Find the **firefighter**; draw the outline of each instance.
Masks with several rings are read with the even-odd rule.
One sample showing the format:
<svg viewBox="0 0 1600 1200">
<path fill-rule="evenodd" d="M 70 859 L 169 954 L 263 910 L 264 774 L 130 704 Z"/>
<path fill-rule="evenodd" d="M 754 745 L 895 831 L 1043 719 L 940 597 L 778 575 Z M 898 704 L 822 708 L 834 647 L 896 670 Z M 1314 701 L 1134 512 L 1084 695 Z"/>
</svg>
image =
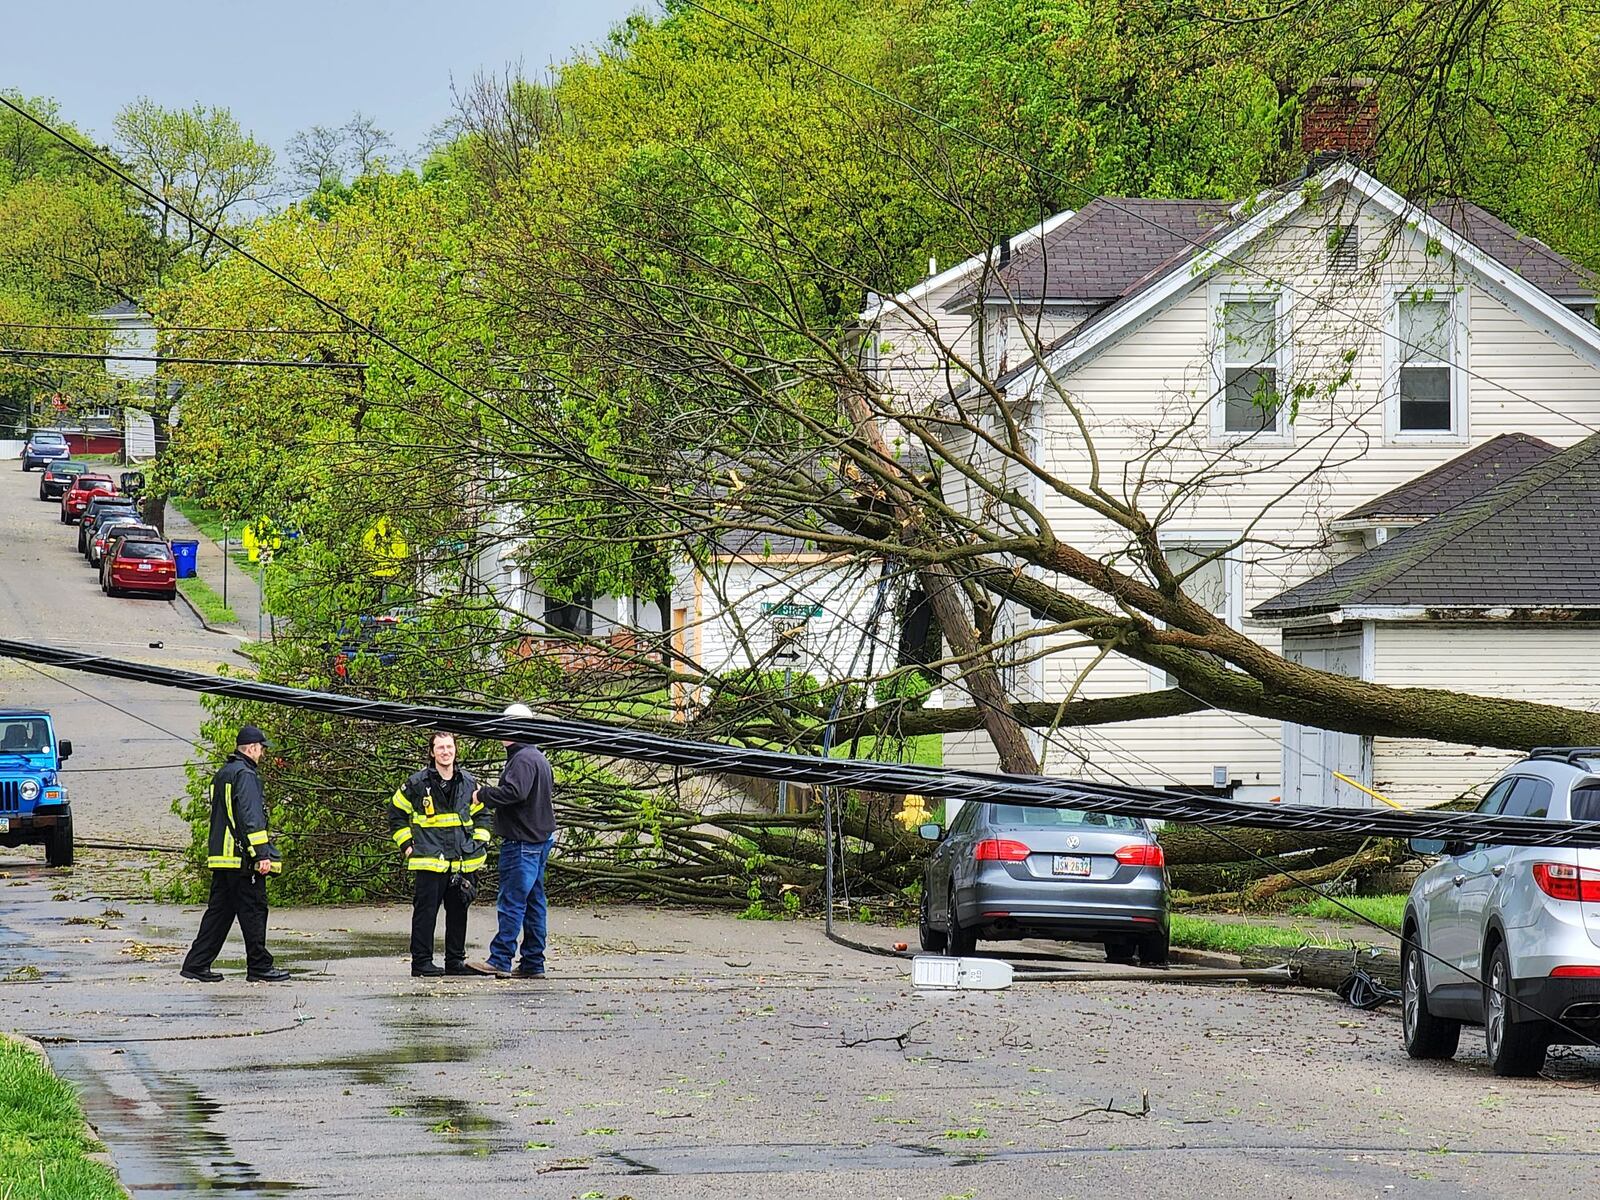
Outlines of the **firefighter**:
<svg viewBox="0 0 1600 1200">
<path fill-rule="evenodd" d="M 388 813 L 393 839 L 402 852 L 415 885 L 410 949 L 412 976 L 423 977 L 494 974 L 488 967 L 466 961 L 467 910 L 476 892 L 474 874 L 485 865 L 490 828 L 479 820 L 485 806 L 476 800 L 473 777 L 456 764 L 457 750 L 454 734 L 438 730 L 430 736 L 430 765 L 410 776 L 389 800 Z M 445 910 L 445 965 L 441 969 L 433 959 L 438 911 L 442 903 Z"/>
<path fill-rule="evenodd" d="M 282 867 L 267 830 L 266 812 L 257 766 L 269 744 L 261 729 L 247 724 L 237 732 L 235 751 L 213 778 L 208 857 L 212 876 L 209 900 L 196 937 L 180 971 L 183 978 L 201 982 L 217 982 L 224 976 L 210 969 L 236 919 L 243 935 L 247 957 L 247 980 L 253 982 L 281 982 L 289 979 L 289 971 L 277 968 L 266 946 L 268 907 L 266 877 Z"/>
</svg>

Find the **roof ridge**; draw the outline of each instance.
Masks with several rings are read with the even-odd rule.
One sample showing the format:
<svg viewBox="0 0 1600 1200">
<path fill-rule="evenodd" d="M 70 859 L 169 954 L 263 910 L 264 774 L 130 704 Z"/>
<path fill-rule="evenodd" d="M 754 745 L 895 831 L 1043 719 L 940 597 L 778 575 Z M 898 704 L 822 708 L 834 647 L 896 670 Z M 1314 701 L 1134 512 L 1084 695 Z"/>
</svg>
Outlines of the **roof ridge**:
<svg viewBox="0 0 1600 1200">
<path fill-rule="evenodd" d="M 1600 434 L 1593 434 L 1483 493 L 1416 526 L 1350 561 L 1354 563 L 1370 554 L 1383 558 L 1369 573 L 1356 576 L 1340 606 L 1363 599 L 1373 591 L 1429 561 L 1464 534 L 1518 502 L 1544 489 L 1582 460 L 1600 455 Z M 1402 553 L 1402 543 L 1416 541 L 1421 554 Z"/>
</svg>

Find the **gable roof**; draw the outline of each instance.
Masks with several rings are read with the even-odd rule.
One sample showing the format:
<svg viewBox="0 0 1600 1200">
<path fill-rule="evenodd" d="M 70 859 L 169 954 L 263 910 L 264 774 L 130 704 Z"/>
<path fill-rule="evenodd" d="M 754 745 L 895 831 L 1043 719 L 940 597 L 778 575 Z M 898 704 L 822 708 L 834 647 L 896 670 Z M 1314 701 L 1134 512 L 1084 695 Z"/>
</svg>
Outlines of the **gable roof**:
<svg viewBox="0 0 1600 1200">
<path fill-rule="evenodd" d="M 945 307 L 954 310 L 982 301 L 1009 303 L 1105 303 L 1115 299 L 1153 270 L 1231 221 L 1231 201 L 1096 198 L 999 268 L 960 291 Z"/>
<path fill-rule="evenodd" d="M 1600 287 L 1600 276 L 1563 256 L 1538 239 L 1517 230 L 1490 212 L 1471 202 L 1459 199 L 1431 204 L 1426 208 L 1430 215 L 1521 276 L 1554 297 L 1575 302 L 1593 302 Z"/>
<path fill-rule="evenodd" d="M 1328 613 L 1353 607 L 1508 608 L 1549 607 L 1600 608 L 1600 557 L 1594 553 L 1594 530 L 1600 526 L 1600 433 L 1548 458 L 1484 493 L 1253 608 L 1252 615 L 1261 619 L 1282 619 Z"/>
<path fill-rule="evenodd" d="M 1039 371 L 1056 373 L 1085 358 L 1203 280 L 1215 269 L 1232 261 L 1252 243 L 1316 197 L 1343 187 L 1408 223 L 1475 276 L 1481 286 L 1573 352 L 1600 368 L 1600 329 L 1487 249 L 1429 212 L 1414 205 L 1351 162 L 1339 162 L 1300 184 L 1268 190 L 1250 202 L 1233 206 L 1233 221 L 1198 237 L 1126 289 L 1119 297 L 1047 348 L 1039 361 L 1030 361 L 996 381 L 1024 394 L 1032 388 Z M 1556 282 L 1587 273 L 1534 239 L 1524 238 L 1474 205 L 1444 206 L 1441 213 L 1480 235 L 1497 251 Z M 1592 291 L 1563 299 L 1593 300 Z"/>
<path fill-rule="evenodd" d="M 1497 436 L 1334 519 L 1334 528 L 1346 525 L 1376 525 L 1417 522 L 1437 516 L 1514 477 L 1559 451 L 1554 445 L 1525 433 L 1508 433 Z"/>
</svg>

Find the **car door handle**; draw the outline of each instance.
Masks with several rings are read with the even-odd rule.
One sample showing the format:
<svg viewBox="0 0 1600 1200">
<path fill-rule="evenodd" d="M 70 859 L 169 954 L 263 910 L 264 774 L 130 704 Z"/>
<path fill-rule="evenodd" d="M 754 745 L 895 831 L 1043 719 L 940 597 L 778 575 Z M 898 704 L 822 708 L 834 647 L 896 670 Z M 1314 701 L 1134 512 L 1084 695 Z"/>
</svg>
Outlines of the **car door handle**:
<svg viewBox="0 0 1600 1200">
<path fill-rule="evenodd" d="M 1463 874 L 1457 874 L 1451 879 L 1454 886 L 1459 887 L 1463 886 L 1467 879 L 1467 876 Z"/>
<path fill-rule="evenodd" d="M 1500 864 L 1493 867 L 1491 872 L 1495 877 L 1499 877 L 1503 876 L 1506 870 L 1506 866 L 1504 864 Z"/>
</svg>

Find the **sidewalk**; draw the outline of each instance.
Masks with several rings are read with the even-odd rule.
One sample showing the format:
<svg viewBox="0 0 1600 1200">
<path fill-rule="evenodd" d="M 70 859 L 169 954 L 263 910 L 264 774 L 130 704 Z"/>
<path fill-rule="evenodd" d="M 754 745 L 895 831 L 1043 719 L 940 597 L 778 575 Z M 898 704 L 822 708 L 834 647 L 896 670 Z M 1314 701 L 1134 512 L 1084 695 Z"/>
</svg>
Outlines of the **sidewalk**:
<svg viewBox="0 0 1600 1200">
<path fill-rule="evenodd" d="M 166 532 L 169 539 L 192 540 L 198 543 L 197 576 L 221 597 L 224 591 L 224 552 L 219 543 L 207 536 L 173 505 L 169 503 L 166 510 Z M 237 624 L 226 628 L 250 640 L 256 639 L 259 608 L 258 587 L 255 579 L 239 566 L 239 556 L 236 550 L 234 561 L 227 566 L 227 603 L 237 617 Z"/>
</svg>

